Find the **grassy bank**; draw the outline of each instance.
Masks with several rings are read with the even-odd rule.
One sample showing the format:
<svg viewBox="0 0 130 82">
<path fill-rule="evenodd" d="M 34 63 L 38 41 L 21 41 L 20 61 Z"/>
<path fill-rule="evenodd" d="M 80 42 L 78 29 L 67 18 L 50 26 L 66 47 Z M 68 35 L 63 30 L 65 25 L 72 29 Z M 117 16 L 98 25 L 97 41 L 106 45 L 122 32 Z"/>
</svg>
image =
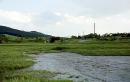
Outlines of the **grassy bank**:
<svg viewBox="0 0 130 82">
<path fill-rule="evenodd" d="M 31 71 L 33 72 L 27 71 L 21 71 L 17 72 L 16 70 L 19 70 L 30 66 L 34 64 L 34 62 L 33 62 L 31 57 L 27 55 L 35 54 L 39 53 L 43 51 L 52 52 L 51 47 L 54 45 L 50 45 L 46 46 L 40 43 L 26 43 L 24 44 L 6 44 L 0 45 L 0 82 L 29 82 L 71 82 L 73 81 L 63 80 L 64 81 L 49 80 L 47 79 L 51 78 L 52 74 L 53 75 L 55 74 L 45 71 Z M 35 75 L 40 76 L 42 75 L 42 77 L 35 77 L 37 76 Z"/>
<path fill-rule="evenodd" d="M 24 73 L 26 72 L 22 72 L 16 73 L 11 71 L 13 71 L 25 68 L 30 66 L 34 64 L 31 57 L 27 55 L 32 54 L 37 54 L 41 52 L 54 52 L 61 51 L 72 52 L 79 53 L 83 55 L 90 56 L 96 55 L 97 56 L 130 56 L 130 42 L 128 41 L 118 41 L 112 42 L 100 41 L 102 42 L 94 41 L 89 42 L 87 41 L 82 43 L 78 42 L 74 41 L 76 42 L 58 43 L 52 44 L 34 43 L 30 43 L 12 44 L 4 44 L 0 45 L 0 80 L 4 80 L 4 82 L 40 82 L 72 82 L 70 81 L 52 81 L 54 80 L 49 81 L 46 79 L 44 79 L 48 77 L 49 80 L 50 75 L 54 75 L 49 72 L 45 72 L 45 71 L 40 72 L 40 74 L 41 75 L 43 75 L 42 78 L 43 79 L 32 76 L 38 73 L 39 75 L 39 72 L 35 71 L 31 72 L 26 71 L 28 72 Z M 10 73 L 11 72 L 13 73 Z"/>
</svg>

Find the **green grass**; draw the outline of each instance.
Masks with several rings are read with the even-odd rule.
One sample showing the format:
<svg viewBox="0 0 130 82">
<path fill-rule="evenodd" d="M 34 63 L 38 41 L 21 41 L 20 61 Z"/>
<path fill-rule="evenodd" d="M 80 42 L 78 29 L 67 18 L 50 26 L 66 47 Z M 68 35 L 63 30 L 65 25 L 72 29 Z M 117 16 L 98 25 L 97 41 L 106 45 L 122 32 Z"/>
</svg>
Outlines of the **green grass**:
<svg viewBox="0 0 130 82">
<path fill-rule="evenodd" d="M 26 78 L 22 78 L 20 79 L 17 78 L 13 79 L 6 81 L 3 82 L 7 82 L 73 82 L 69 80 L 46 80 L 42 79 L 42 80 L 34 78 L 24 79 Z"/>
<path fill-rule="evenodd" d="M 46 71 L 28 71 L 22 70 L 24 71 L 13 71 L 8 73 L 4 73 L 7 74 L 5 76 L 5 80 L 4 78 L 3 82 L 71 82 L 73 81 L 67 80 L 52 80 L 51 78 L 55 76 L 57 74 Z"/>
<path fill-rule="evenodd" d="M 54 46 L 56 45 L 49 45 L 47 46 L 40 43 L 28 43 L 26 44 L 6 44 L 0 45 L 0 80 L 3 80 L 7 82 L 33 82 L 32 80 L 36 81 L 34 82 L 39 82 L 38 78 L 33 78 L 32 74 L 33 75 L 40 72 L 34 72 L 30 73 L 29 71 L 29 73 L 21 72 L 17 73 L 17 75 L 13 74 L 17 70 L 19 70 L 30 66 L 34 64 L 34 62 L 33 62 L 31 57 L 28 55 L 35 54 L 39 53 L 43 51 L 48 52 L 52 52 L 54 51 L 50 49 Z M 47 78 L 51 76 L 53 74 L 48 74 L 50 73 L 43 71 L 45 72 L 42 72 L 43 77 L 41 78 Z M 44 79 L 40 80 L 40 82 L 60 82 L 58 81 L 52 81 L 54 80 L 48 81 L 49 80 L 41 81 Z M 9 75 L 7 74 L 11 72 L 12 70 L 13 72 L 13 73 Z M 63 79 L 63 82 L 71 82 L 69 81 L 64 81 Z M 26 79 L 24 78 L 27 77 Z M 17 77 L 18 76 L 20 77 Z"/>
<path fill-rule="evenodd" d="M 6 74 L 4 82 L 71 82 L 73 81 L 67 80 L 51 80 L 51 78 L 55 76 L 55 73 L 53 73 L 46 71 L 28 71 L 22 70 L 24 71 L 17 71 L 13 72 L 15 71 L 7 73 Z"/>
<path fill-rule="evenodd" d="M 16 43 L 10 44 L 1 44 L 0 47 L 0 80 L 4 80 L 6 82 L 73 82 L 71 81 L 60 81 L 48 80 L 50 76 L 54 74 L 49 75 L 51 74 L 49 73 L 44 71 L 40 73 L 42 76 L 43 74 L 42 78 L 46 78 L 48 79 L 43 79 L 33 76 L 34 75 L 38 73 L 39 75 L 39 73 L 39 72 L 35 71 L 31 72 L 20 72 L 16 73 L 16 70 L 20 70 L 21 69 L 26 68 L 34 64 L 31 57 L 28 55 L 32 54 L 36 54 L 43 52 L 57 52 L 61 51 L 70 52 L 79 53 L 83 55 L 90 56 L 130 56 L 130 42 L 128 41 L 108 41 L 110 42 L 102 41 L 88 41 L 81 43 L 77 41 L 73 41 L 75 42 L 59 43 L 52 44 L 34 43 L 26 43 L 14 44 Z M 11 74 L 9 73 L 12 72 Z"/>
<path fill-rule="evenodd" d="M 52 49 L 55 50 L 59 50 L 68 52 L 72 52 L 81 54 L 87 56 L 130 56 L 130 41 L 99 41 L 101 42 L 97 41 L 93 41 L 91 42 L 87 41 L 89 42 L 79 43 L 63 44 L 59 45 Z"/>
</svg>

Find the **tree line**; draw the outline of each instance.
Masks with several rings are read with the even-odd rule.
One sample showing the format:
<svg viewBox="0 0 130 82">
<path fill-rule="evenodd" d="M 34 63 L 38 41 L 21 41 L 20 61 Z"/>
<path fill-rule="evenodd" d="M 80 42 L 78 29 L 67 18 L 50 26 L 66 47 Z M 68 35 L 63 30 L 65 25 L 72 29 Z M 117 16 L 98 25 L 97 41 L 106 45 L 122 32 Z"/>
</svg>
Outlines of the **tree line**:
<svg viewBox="0 0 130 82">
<path fill-rule="evenodd" d="M 98 34 L 94 33 L 96 34 L 91 33 L 90 34 L 81 36 L 71 36 L 72 39 L 82 39 L 86 40 L 87 39 L 91 39 L 104 40 L 111 40 L 109 41 L 117 40 L 130 39 L 130 33 L 107 33 L 102 35 Z"/>
</svg>

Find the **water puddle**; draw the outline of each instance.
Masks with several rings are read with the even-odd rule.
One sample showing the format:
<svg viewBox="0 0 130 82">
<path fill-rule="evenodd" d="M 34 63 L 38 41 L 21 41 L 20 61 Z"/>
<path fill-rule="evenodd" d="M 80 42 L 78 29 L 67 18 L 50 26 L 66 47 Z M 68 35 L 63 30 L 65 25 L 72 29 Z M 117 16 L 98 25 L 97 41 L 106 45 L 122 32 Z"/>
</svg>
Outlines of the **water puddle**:
<svg viewBox="0 0 130 82">
<path fill-rule="evenodd" d="M 48 53 L 40 54 L 37 56 L 35 61 L 38 62 L 35 65 L 30 68 L 33 70 L 45 70 L 58 73 L 57 74 L 57 76 L 53 78 L 55 79 L 66 79 L 73 80 L 75 82 L 130 82 L 130 57 L 117 56 L 111 57 L 113 56 L 83 56 L 78 54 L 72 53 L 66 53 L 62 52 L 64 53 Z"/>
</svg>

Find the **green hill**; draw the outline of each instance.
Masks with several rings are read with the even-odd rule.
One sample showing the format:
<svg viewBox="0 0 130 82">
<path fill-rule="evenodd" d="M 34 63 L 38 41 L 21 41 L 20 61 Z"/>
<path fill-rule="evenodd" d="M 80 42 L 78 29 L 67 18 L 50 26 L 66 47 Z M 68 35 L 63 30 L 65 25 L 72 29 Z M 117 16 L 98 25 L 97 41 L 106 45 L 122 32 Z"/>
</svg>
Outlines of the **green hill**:
<svg viewBox="0 0 130 82">
<path fill-rule="evenodd" d="M 28 31 L 23 31 L 15 29 L 5 26 L 0 26 L 0 34 L 6 34 L 19 37 L 50 37 L 52 36 L 48 35 L 35 31 L 33 31 L 27 32 Z"/>
</svg>

